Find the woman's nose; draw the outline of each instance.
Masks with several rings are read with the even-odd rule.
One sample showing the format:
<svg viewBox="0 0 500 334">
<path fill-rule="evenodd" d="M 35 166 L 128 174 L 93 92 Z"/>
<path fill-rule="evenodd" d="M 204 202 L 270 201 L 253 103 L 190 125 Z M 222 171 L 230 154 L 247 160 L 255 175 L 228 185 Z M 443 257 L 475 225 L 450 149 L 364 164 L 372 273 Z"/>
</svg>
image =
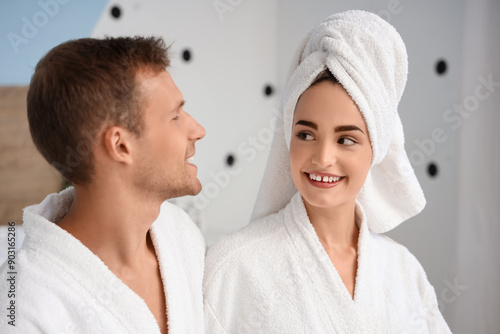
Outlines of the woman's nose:
<svg viewBox="0 0 500 334">
<path fill-rule="evenodd" d="M 321 168 L 324 168 L 335 165 L 337 158 L 337 152 L 335 144 L 327 141 L 322 142 L 318 144 L 315 152 L 313 156 L 312 163 L 316 165 Z"/>
</svg>

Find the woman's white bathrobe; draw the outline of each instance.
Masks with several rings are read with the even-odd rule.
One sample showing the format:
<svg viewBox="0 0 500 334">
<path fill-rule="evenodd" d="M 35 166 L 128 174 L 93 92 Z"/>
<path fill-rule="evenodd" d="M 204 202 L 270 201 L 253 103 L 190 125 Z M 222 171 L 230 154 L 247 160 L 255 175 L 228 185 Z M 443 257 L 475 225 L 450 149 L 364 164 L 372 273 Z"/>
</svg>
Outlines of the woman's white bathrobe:
<svg viewBox="0 0 500 334">
<path fill-rule="evenodd" d="M 26 234 L 24 244 L 17 254 L 15 264 L 16 278 L 15 299 L 16 311 L 15 328 L 6 323 L 11 320 L 6 317 L 7 293 L 10 286 L 6 280 L 9 270 L 5 263 L 0 269 L 1 279 L 0 286 L 1 306 L 0 333 L 107 333 L 160 333 L 156 320 L 143 299 L 114 275 L 102 261 L 78 240 L 51 221 L 58 221 L 67 211 L 73 198 L 73 188 L 50 195 L 40 204 L 24 209 L 24 227 Z M 202 286 L 205 246 L 200 232 L 185 212 L 172 204 L 165 202 L 157 219 L 151 227 L 150 232 L 157 255 L 166 296 L 169 333 L 203 333 L 203 317 Z"/>
<path fill-rule="evenodd" d="M 360 232 L 358 244 L 358 266 L 353 300 L 320 242 L 308 218 L 301 196 L 298 192 L 283 210 L 249 225 L 241 231 L 223 239 L 210 248 L 207 255 L 204 288 L 206 333 L 447 333 L 451 333 L 439 310 L 435 293 L 418 261 L 405 247 L 384 236 L 369 231 L 363 211 L 358 203 L 356 217 Z"/>
</svg>

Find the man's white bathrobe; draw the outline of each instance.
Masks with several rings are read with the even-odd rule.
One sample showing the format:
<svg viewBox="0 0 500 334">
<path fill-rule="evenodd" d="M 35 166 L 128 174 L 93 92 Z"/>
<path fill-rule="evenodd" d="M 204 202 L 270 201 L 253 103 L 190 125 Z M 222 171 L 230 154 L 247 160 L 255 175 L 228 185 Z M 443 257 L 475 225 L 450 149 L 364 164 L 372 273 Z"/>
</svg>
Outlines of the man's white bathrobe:
<svg viewBox="0 0 500 334">
<path fill-rule="evenodd" d="M 406 248 L 385 236 L 369 232 L 362 208 L 357 206 L 356 219 L 360 232 L 358 244 L 358 266 L 353 300 L 320 242 L 308 218 L 301 196 L 298 192 L 283 210 L 251 224 L 241 231 L 223 239 L 210 248 L 207 255 L 204 288 L 204 297 L 206 333 L 446 333 L 450 331 L 439 310 L 435 293 L 418 261 Z"/>
<path fill-rule="evenodd" d="M 1 304 L 0 333 L 107 333 L 160 333 L 157 322 L 143 299 L 114 275 L 102 261 L 78 240 L 55 224 L 67 211 L 72 201 L 74 189 L 70 188 L 58 194 L 51 194 L 40 204 L 24 209 L 24 227 L 26 234 L 24 244 L 17 254 L 15 264 L 15 303 L 16 309 L 15 328 L 7 323 L 10 319 L 6 317 L 7 295 L 10 284 L 6 280 L 10 271 L 5 262 L 0 269 L 1 278 L 0 287 Z M 202 286 L 205 246 L 201 233 L 185 212 L 172 204 L 165 202 L 157 219 L 151 227 L 150 232 L 158 259 L 166 297 L 169 333 L 203 333 L 203 317 Z"/>
</svg>

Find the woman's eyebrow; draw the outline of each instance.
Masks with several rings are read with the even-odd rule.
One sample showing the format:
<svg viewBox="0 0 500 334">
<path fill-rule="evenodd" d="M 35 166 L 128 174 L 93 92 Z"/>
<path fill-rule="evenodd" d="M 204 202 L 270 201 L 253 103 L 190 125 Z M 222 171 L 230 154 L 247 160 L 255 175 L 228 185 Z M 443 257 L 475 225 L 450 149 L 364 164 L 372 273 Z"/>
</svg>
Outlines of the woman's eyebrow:
<svg viewBox="0 0 500 334">
<path fill-rule="evenodd" d="M 355 131 L 359 131 L 363 133 L 364 135 L 364 131 L 359 128 L 358 126 L 354 125 L 342 125 L 334 128 L 334 131 L 337 132 Z M 316 123 L 310 121 L 302 120 L 298 120 L 295 125 L 302 125 L 310 127 L 318 131 L 318 127 Z"/>
<path fill-rule="evenodd" d="M 337 132 L 354 131 L 359 131 L 363 133 L 364 135 L 364 133 L 358 126 L 354 125 L 341 125 L 343 126 L 338 126 L 334 128 L 334 131 Z"/>
<path fill-rule="evenodd" d="M 310 127 L 316 130 L 318 130 L 318 126 L 314 123 L 309 121 L 304 120 L 300 120 L 294 125 L 302 125 Z"/>
</svg>

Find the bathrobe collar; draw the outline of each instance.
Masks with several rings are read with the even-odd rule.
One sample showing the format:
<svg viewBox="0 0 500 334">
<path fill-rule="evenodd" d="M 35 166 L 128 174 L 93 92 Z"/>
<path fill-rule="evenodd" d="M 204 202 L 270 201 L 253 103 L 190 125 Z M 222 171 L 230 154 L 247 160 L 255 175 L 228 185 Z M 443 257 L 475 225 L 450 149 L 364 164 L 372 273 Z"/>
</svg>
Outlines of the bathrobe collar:
<svg viewBox="0 0 500 334">
<path fill-rule="evenodd" d="M 25 208 L 23 217 L 26 236 L 25 244 L 35 252 L 44 253 L 39 255 L 50 257 L 55 265 L 63 267 L 65 271 L 99 301 L 102 307 L 115 316 L 123 326 L 125 333 L 140 325 L 140 330 L 145 333 L 160 333 L 156 320 L 144 300 L 119 279 L 101 260 L 77 239 L 53 222 L 58 221 L 68 212 L 74 197 L 74 188 L 70 187 L 61 193 L 49 195 L 42 203 Z M 150 230 L 154 246 L 157 252 L 160 253 L 159 247 L 156 236 L 156 229 L 154 223 Z M 159 260 L 160 270 L 163 276 L 166 269 Z M 138 319 L 143 319 L 140 324 L 133 323 Z M 164 288 L 166 300 L 170 300 Z M 67 263 L 75 263 L 69 267 Z M 170 315 L 168 311 L 168 318 L 170 323 Z"/>
<path fill-rule="evenodd" d="M 317 298 L 325 300 L 324 305 L 328 305 L 328 300 L 336 300 L 346 312 L 347 318 L 356 320 L 362 313 L 365 318 L 353 322 L 349 320 L 349 324 L 356 323 L 360 326 L 359 330 L 363 330 L 363 323 L 373 323 L 365 317 L 371 312 L 360 312 L 367 305 L 373 305 L 372 299 L 378 298 L 377 294 L 370 290 L 370 286 L 377 284 L 375 277 L 370 277 L 369 273 L 375 271 L 373 255 L 370 250 L 373 236 L 368 227 L 367 218 L 360 203 L 356 201 L 356 222 L 359 228 L 357 269 L 355 283 L 354 298 L 350 295 L 341 278 L 320 241 L 313 226 L 310 221 L 300 193 L 297 192 L 292 198 L 290 203 L 284 211 L 285 216 L 284 222 L 287 229 L 294 242 L 297 251 L 310 250 L 308 255 L 304 254 L 302 265 L 307 262 L 316 262 L 318 270 L 323 272 L 319 275 L 328 279 L 320 281 L 326 285 L 324 287 L 316 286 Z M 339 324 L 332 323 L 332 327 L 337 328 Z M 337 322 L 342 320 L 336 318 Z M 306 260 L 309 255 L 310 259 Z"/>
<path fill-rule="evenodd" d="M 369 265 L 365 250 L 369 247 L 369 231 L 367 227 L 365 215 L 363 210 L 359 203 L 356 203 L 356 223 L 359 229 L 358 248 L 358 261 L 354 297 L 352 298 L 342 281 L 337 271 L 331 261 L 326 251 L 320 241 L 313 226 L 310 221 L 301 195 L 297 192 L 291 200 L 291 204 L 294 219 L 286 219 L 287 222 L 292 221 L 300 231 L 303 238 L 308 247 L 317 255 L 320 263 L 324 264 L 324 269 L 330 273 L 330 277 L 337 283 L 342 285 L 343 289 L 339 289 L 343 295 L 343 300 L 348 300 L 355 303 L 359 302 L 359 296 L 364 295 L 362 290 L 364 289 L 363 278 L 358 276 L 363 274 L 359 269 Z"/>
</svg>

